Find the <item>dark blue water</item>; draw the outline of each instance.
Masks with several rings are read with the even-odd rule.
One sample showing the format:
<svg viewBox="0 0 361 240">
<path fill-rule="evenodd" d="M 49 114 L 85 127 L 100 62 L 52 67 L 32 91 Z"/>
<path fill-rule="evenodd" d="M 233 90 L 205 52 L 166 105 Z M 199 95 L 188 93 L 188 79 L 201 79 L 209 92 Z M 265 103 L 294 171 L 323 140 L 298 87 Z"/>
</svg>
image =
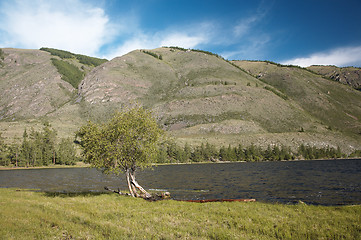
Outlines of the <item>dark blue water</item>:
<svg viewBox="0 0 361 240">
<path fill-rule="evenodd" d="M 157 166 L 152 170 L 146 170 L 137 174 L 138 181 L 143 187 L 152 191 L 169 191 L 174 199 L 178 199 L 253 198 L 265 202 L 296 203 L 300 200 L 309 204 L 338 205 L 361 204 L 361 160 L 321 160 L 315 161 L 264 162 L 248 163 L 198 164 Z M 90 191 L 95 192 L 104 191 L 104 186 L 127 190 L 125 176 L 104 175 L 96 169 L 82 168 L 66 168 L 64 169 L 40 169 L 6 170 L 0 171 L 0 187 L 11 187 L 37 189 L 42 191 L 61 192 L 79 192 Z"/>
</svg>

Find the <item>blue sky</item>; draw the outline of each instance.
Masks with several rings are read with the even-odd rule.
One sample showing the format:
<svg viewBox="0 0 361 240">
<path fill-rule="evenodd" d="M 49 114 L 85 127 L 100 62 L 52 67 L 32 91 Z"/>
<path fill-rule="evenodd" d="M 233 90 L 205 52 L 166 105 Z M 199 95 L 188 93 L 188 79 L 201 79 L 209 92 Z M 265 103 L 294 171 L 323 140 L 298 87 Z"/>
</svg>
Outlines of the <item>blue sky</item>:
<svg viewBox="0 0 361 240">
<path fill-rule="evenodd" d="M 207 50 L 221 55 L 227 59 L 268 60 L 281 63 L 305 66 L 314 65 L 361 66 L 361 0 L 304 0 L 300 1 L 284 0 L 222 1 L 204 0 L 184 0 L 180 1 L 172 0 L 98 0 L 94 1 L 76 0 L 53 1 L 49 0 L 0 0 L 0 47 L 26 48 L 35 49 L 42 47 L 50 47 L 93 56 L 111 59 L 137 49 L 151 49 L 163 46 L 175 46 Z"/>
</svg>

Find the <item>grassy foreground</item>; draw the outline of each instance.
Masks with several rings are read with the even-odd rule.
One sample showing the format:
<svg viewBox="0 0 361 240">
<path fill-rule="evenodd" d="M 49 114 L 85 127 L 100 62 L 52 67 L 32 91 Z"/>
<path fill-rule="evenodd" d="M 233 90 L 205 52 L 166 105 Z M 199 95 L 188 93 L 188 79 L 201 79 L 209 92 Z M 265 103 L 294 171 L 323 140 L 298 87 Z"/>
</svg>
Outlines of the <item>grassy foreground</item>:
<svg viewBox="0 0 361 240">
<path fill-rule="evenodd" d="M 311 206 L 303 204 L 293 205 L 269 204 L 257 202 L 253 203 L 228 202 L 220 203 L 195 203 L 181 202 L 170 200 L 166 201 L 150 202 L 140 199 L 134 199 L 114 194 L 96 194 L 92 193 L 80 194 L 61 194 L 34 192 L 25 190 L 5 189 L 0 189 L 0 239 L 178 239 L 321 239 L 361 239 L 361 206 L 347 206 L 337 207 Z"/>
</svg>

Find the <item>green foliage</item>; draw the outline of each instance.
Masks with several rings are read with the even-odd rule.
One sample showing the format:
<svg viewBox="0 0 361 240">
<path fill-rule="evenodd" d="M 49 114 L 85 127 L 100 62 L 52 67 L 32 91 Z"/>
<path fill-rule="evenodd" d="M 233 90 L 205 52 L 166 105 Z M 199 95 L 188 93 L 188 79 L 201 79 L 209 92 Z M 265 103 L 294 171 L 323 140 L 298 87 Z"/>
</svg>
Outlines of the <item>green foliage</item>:
<svg viewBox="0 0 361 240">
<path fill-rule="evenodd" d="M 249 72 L 248 72 L 239 66 L 232 62 L 228 60 L 224 60 L 227 62 L 238 69 L 247 74 L 249 74 Z"/>
<path fill-rule="evenodd" d="M 208 143 L 193 147 L 193 148 L 186 144 L 183 148 L 172 142 L 167 142 L 162 147 L 163 150 L 158 158 L 158 163 L 176 163 L 222 161 L 245 161 L 249 162 L 260 161 L 270 161 L 293 160 L 297 158 L 295 157 L 306 159 L 328 159 L 345 157 L 346 155 L 341 153 L 340 147 L 336 149 L 328 146 L 324 148 L 319 148 L 301 145 L 297 153 L 292 152 L 291 147 L 273 145 L 273 146 L 268 145 L 267 149 L 263 149 L 259 146 L 251 145 L 245 148 L 240 145 L 233 147 L 230 145 L 227 147 L 221 145 L 218 149 L 213 145 Z M 361 156 L 360 151 L 356 151 L 350 156 L 352 157 Z"/>
<path fill-rule="evenodd" d="M 142 50 L 142 52 L 151 56 L 157 59 L 162 60 L 163 59 L 162 55 L 159 55 L 153 52 L 148 51 L 144 50 Z"/>
<path fill-rule="evenodd" d="M 65 58 L 71 59 L 69 58 L 74 58 L 74 54 L 70 52 L 62 50 L 55 49 L 51 48 L 40 48 L 40 50 L 49 52 L 51 55 L 61 57 L 59 58 L 65 59 L 63 58 L 67 59 Z"/>
<path fill-rule="evenodd" d="M 0 131 L 0 165 L 5 166 L 6 166 L 10 164 L 10 162 L 8 158 L 8 147 L 5 143 L 5 139 L 2 137 L 2 133 Z"/>
<path fill-rule="evenodd" d="M 305 159 L 321 159 L 340 158 L 346 155 L 341 153 L 341 151 L 339 147 L 337 147 L 337 149 L 327 146 L 326 148 L 322 148 L 312 147 L 308 145 L 304 146 L 303 144 L 299 146 L 298 151 L 298 155 L 302 156 Z"/>
<path fill-rule="evenodd" d="M 64 59 L 68 59 L 75 58 L 81 63 L 89 66 L 93 66 L 95 67 L 100 65 L 103 63 L 108 61 L 109 60 L 91 57 L 79 54 L 75 54 L 67 51 L 50 48 L 40 48 L 40 50 L 49 52 L 51 55 L 60 57 L 60 58 Z"/>
<path fill-rule="evenodd" d="M 217 81 L 212 81 L 212 84 L 215 85 L 237 85 L 237 83 L 235 82 L 231 83 L 227 81 L 224 81 L 221 80 Z"/>
<path fill-rule="evenodd" d="M 81 71 L 75 66 L 74 65 L 62 60 L 57 60 L 59 59 L 51 58 L 53 65 L 57 68 L 58 72 L 62 75 L 62 79 L 67 82 L 71 84 L 74 88 L 78 88 L 78 86 L 81 81 L 84 77 L 84 73 Z"/>
<path fill-rule="evenodd" d="M 169 48 L 177 50 L 184 51 L 184 52 L 188 50 L 188 49 L 183 48 L 175 46 L 170 46 Z"/>
<path fill-rule="evenodd" d="M 44 123 L 42 131 L 36 131 L 32 128 L 29 134 L 26 129 L 24 130 L 23 137 L 21 144 L 15 144 L 6 145 L 0 134 L 0 165 L 5 166 L 27 167 L 32 166 L 46 166 L 52 164 L 59 164 L 74 165 L 76 158 L 76 152 L 73 144 L 70 139 L 62 139 L 58 146 L 57 143 L 56 132 L 49 123 Z"/>
<path fill-rule="evenodd" d="M 349 157 L 361 157 L 361 150 L 356 150 L 350 154 Z"/>
<path fill-rule="evenodd" d="M 87 56 L 78 54 L 75 54 L 76 59 L 78 59 L 80 63 L 90 66 L 94 66 L 95 67 L 100 65 L 108 61 L 107 59 L 101 59 Z"/>
<path fill-rule="evenodd" d="M 267 90 L 272 92 L 278 96 L 285 100 L 288 100 L 289 99 L 288 96 L 282 93 L 271 87 L 267 86 L 263 87 Z"/>
<path fill-rule="evenodd" d="M 5 59 L 5 55 L 2 49 L 0 49 L 0 66 L 3 66 L 4 65 L 3 60 Z"/>
<path fill-rule="evenodd" d="M 57 153 L 57 157 L 56 162 L 57 164 L 74 165 L 77 159 L 76 156 L 76 150 L 74 146 L 73 141 L 69 138 L 65 139 L 62 139 L 58 146 Z"/>
<path fill-rule="evenodd" d="M 35 131 L 33 128 L 28 136 L 26 129 L 24 130 L 23 139 L 22 143 L 20 147 L 20 155 L 19 166 L 46 166 L 55 163 L 56 157 L 56 136 L 57 134 L 55 130 L 51 128 L 50 124 L 44 122 L 43 128 L 41 132 Z"/>
<path fill-rule="evenodd" d="M 4 60 L 5 56 L 5 55 L 2 49 L 0 49 L 0 59 L 3 60 Z"/>
<path fill-rule="evenodd" d="M 209 55 L 214 56 L 216 57 L 224 60 L 225 59 L 221 56 L 215 53 L 208 51 L 197 49 L 187 49 L 175 46 L 169 46 L 171 47 L 167 47 L 169 48 L 182 51 L 189 51 L 203 53 Z"/>
<path fill-rule="evenodd" d="M 87 125 L 81 127 L 76 136 L 80 138 L 80 145 L 83 150 L 83 157 L 94 167 L 103 169 L 105 173 L 112 173 L 119 174 L 130 169 L 134 171 L 138 167 L 143 168 L 148 166 L 155 161 L 159 151 L 158 145 L 161 136 L 163 132 L 159 127 L 149 111 L 147 111 L 140 107 L 134 107 L 122 112 L 116 113 L 114 117 L 108 122 L 104 124 L 95 124 L 89 121 Z"/>
<path fill-rule="evenodd" d="M 224 60 L 225 59 L 221 56 L 215 53 L 213 53 L 209 51 L 202 50 L 196 49 L 191 49 L 191 51 L 196 52 L 203 53 L 211 56 L 215 56 L 216 57 Z"/>
</svg>

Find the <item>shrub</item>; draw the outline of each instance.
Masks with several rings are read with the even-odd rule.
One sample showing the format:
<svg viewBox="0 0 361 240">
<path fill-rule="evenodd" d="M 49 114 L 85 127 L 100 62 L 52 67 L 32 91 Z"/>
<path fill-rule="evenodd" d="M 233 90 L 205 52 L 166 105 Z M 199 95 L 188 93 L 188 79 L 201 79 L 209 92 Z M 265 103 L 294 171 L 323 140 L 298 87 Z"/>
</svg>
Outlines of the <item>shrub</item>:
<svg viewBox="0 0 361 240">
<path fill-rule="evenodd" d="M 5 59 L 5 55 L 2 49 L 0 49 L 0 66 L 3 66 L 3 60 Z"/>
<path fill-rule="evenodd" d="M 64 59 L 68 58 L 69 59 L 75 57 L 73 56 L 75 55 L 70 52 L 62 50 L 55 49 L 49 48 L 40 48 L 40 50 L 49 52 L 51 55 L 60 57 L 60 58 Z"/>
<path fill-rule="evenodd" d="M 57 68 L 58 72 L 62 75 L 62 79 L 67 82 L 71 84 L 74 88 L 78 88 L 78 86 L 81 81 L 84 77 L 84 73 L 81 71 L 75 66 L 74 65 L 62 60 L 57 60 L 59 59 L 51 58 L 53 65 Z"/>
<path fill-rule="evenodd" d="M 263 87 L 267 90 L 271 91 L 272 92 L 278 96 L 285 100 L 288 100 L 289 99 L 288 96 L 268 86 Z"/>
<path fill-rule="evenodd" d="M 84 55 L 78 54 L 74 54 L 70 52 L 67 51 L 50 48 L 40 48 L 40 50 L 49 52 L 51 55 L 60 57 L 60 58 L 64 59 L 68 59 L 75 58 L 81 63 L 89 66 L 93 66 L 96 67 L 109 60 L 91 57 Z"/>
<path fill-rule="evenodd" d="M 81 63 L 86 65 L 93 66 L 95 67 L 100 65 L 103 64 L 103 63 L 109 61 L 105 59 L 101 59 L 87 56 L 78 54 L 75 55 L 75 56 L 79 61 Z"/>
<path fill-rule="evenodd" d="M 159 55 L 153 52 L 148 51 L 144 50 L 142 52 L 151 56 L 157 59 L 162 60 L 162 58 L 163 60 L 162 55 Z"/>
</svg>

